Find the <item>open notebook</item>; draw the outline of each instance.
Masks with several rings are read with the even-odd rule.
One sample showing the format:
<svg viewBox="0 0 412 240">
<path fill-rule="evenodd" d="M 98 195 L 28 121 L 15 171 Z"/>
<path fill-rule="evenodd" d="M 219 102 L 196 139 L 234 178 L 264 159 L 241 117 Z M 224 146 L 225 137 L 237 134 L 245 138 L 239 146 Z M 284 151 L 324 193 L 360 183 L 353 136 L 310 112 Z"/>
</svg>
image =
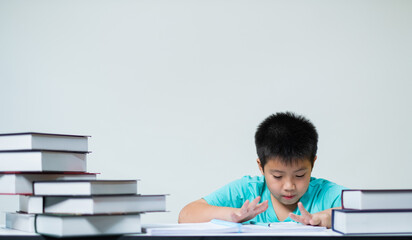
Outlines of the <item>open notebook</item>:
<svg viewBox="0 0 412 240">
<path fill-rule="evenodd" d="M 283 233 L 322 232 L 328 230 L 324 227 L 310 226 L 291 222 L 273 223 L 265 225 L 241 224 L 214 219 L 214 220 L 204 223 L 194 223 L 172 224 L 159 224 L 143 225 L 143 231 L 150 235 L 203 235 L 214 234 L 237 233 Z"/>
</svg>

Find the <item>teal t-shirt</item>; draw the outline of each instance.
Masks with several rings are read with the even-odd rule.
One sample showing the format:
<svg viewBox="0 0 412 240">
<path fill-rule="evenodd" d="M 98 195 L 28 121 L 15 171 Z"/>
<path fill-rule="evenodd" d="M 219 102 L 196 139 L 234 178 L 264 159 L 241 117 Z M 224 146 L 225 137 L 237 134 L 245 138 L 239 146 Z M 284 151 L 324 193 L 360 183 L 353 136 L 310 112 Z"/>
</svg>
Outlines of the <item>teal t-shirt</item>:
<svg viewBox="0 0 412 240">
<path fill-rule="evenodd" d="M 279 221 L 273 208 L 270 192 L 266 185 L 264 176 L 245 176 L 226 185 L 207 196 L 202 198 L 210 205 L 226 207 L 240 208 L 246 200 L 253 201 L 257 196 L 261 196 L 261 202 L 268 200 L 269 205 L 266 211 L 258 215 L 249 221 L 264 222 L 279 222 Z M 311 177 L 311 179 L 307 190 L 300 200 L 305 208 L 310 213 L 316 213 L 330 208 L 341 207 L 341 191 L 346 188 L 324 179 Z M 300 215 L 300 211 L 297 207 L 293 213 Z M 294 221 L 289 217 L 284 222 L 289 222 Z"/>
</svg>

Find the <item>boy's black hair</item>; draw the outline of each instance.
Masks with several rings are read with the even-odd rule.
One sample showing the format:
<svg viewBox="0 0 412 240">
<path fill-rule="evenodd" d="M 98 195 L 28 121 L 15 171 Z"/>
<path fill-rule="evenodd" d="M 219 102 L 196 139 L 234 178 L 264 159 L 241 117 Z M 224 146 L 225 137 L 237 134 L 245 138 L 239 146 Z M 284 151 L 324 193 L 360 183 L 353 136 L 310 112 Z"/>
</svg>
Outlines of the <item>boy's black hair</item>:
<svg viewBox="0 0 412 240">
<path fill-rule="evenodd" d="M 277 113 L 269 116 L 259 125 L 255 134 L 255 141 L 257 153 L 263 169 L 268 160 L 277 158 L 287 165 L 292 164 L 305 159 L 309 159 L 311 161 L 312 167 L 315 159 L 317 150 L 318 134 L 314 125 L 309 120 L 302 116 L 297 115 L 291 112 L 287 112 L 283 113 Z"/>
</svg>

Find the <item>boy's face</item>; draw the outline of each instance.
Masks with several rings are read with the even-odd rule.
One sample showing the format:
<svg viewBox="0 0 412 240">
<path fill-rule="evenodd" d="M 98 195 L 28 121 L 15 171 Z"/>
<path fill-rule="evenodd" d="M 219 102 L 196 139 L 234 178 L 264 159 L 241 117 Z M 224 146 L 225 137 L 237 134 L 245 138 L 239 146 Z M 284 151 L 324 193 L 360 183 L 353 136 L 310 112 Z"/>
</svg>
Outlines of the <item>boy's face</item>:
<svg viewBox="0 0 412 240">
<path fill-rule="evenodd" d="M 308 188 L 310 181 L 312 168 L 311 163 L 309 159 L 305 160 L 298 161 L 296 164 L 286 165 L 279 160 L 278 158 L 267 160 L 267 162 L 263 169 L 258 158 L 258 164 L 261 172 L 265 177 L 266 182 L 269 190 L 274 198 L 279 202 L 284 205 L 293 207 L 300 199 L 304 195 Z"/>
</svg>

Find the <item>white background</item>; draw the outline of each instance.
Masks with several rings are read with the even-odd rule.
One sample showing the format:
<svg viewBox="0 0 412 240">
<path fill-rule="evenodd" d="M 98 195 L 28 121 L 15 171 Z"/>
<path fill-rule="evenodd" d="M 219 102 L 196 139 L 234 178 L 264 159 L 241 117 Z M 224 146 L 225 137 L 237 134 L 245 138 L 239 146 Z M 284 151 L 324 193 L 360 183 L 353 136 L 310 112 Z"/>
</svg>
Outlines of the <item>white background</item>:
<svg viewBox="0 0 412 240">
<path fill-rule="evenodd" d="M 88 168 L 90 172 L 101 172 L 100 179 L 140 179 L 140 193 L 168 193 L 167 206 L 169 213 L 145 214 L 142 222 L 176 222 L 179 211 L 185 205 L 242 176 L 259 174 L 255 160 L 254 133 L 259 123 L 270 114 L 288 110 L 304 115 L 316 125 L 320 136 L 318 158 L 312 176 L 325 178 L 351 188 L 412 188 L 412 126 L 412 43 L 412 1 L 382 0 L 297 1 L 255 0 L 114 0 L 42 1 L 0 0 L 0 133 L 31 131 L 91 135 Z M 14 211 L 17 207 L 14 196 L 0 196 L 1 211 Z"/>
</svg>

